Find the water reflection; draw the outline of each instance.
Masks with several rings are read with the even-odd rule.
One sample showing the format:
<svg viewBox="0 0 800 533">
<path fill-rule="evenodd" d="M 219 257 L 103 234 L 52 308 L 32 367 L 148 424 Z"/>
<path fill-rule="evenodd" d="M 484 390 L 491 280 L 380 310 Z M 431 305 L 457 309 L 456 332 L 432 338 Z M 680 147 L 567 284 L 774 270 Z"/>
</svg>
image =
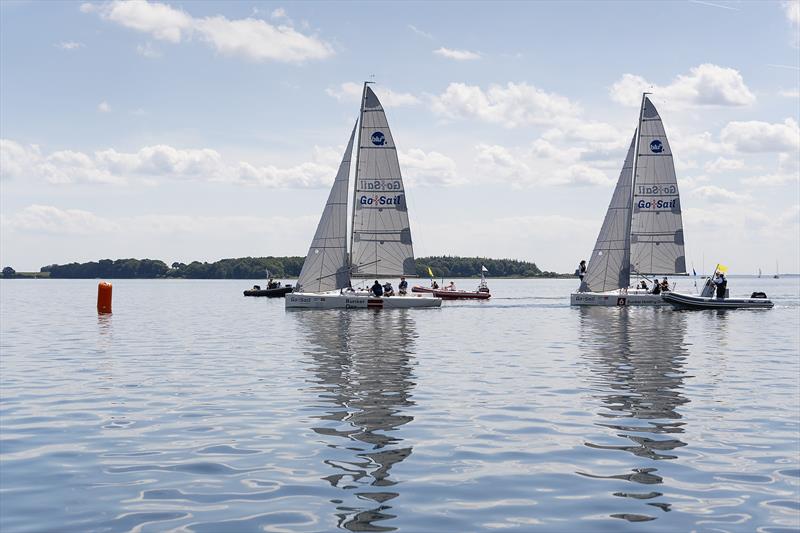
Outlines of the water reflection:
<svg viewBox="0 0 800 533">
<path fill-rule="evenodd" d="M 344 311 L 313 311 L 293 313 L 298 322 L 298 329 L 308 342 L 304 354 L 309 357 L 311 389 L 324 404 L 317 406 L 324 411 L 314 417 L 320 422 L 311 429 L 323 438 L 328 447 L 324 462 L 333 471 L 323 478 L 332 486 L 351 492 L 355 497 L 350 505 L 339 499 L 334 500 L 339 527 L 354 531 L 389 531 L 395 529 L 384 522 L 395 517 L 388 502 L 400 494 L 391 489 L 397 483 L 391 476 L 391 468 L 413 453 L 410 446 L 404 446 L 398 429 L 414 419 L 405 412 L 412 406 L 411 391 L 414 386 L 412 353 L 416 335 L 413 318 L 406 310 L 380 312 Z"/>
<path fill-rule="evenodd" d="M 663 478 L 658 475 L 657 461 L 677 459 L 675 450 L 687 445 L 678 438 L 685 430 L 679 408 L 689 401 L 682 392 L 685 377 L 684 365 L 688 353 L 685 344 L 687 314 L 656 309 L 627 309 L 617 310 L 582 308 L 581 313 L 581 346 L 595 378 L 595 382 L 603 391 L 598 395 L 602 408 L 597 425 L 612 430 L 612 438 L 626 439 L 622 444 L 600 444 L 586 441 L 586 446 L 599 450 L 626 452 L 636 457 L 639 465 L 623 473 L 612 475 L 601 475 L 579 472 L 589 478 L 624 480 L 644 486 L 656 486 L 663 483 Z M 664 495 L 656 490 L 643 491 L 642 488 L 612 493 L 616 496 L 641 500 L 653 500 Z M 631 521 L 648 521 L 657 517 L 645 514 L 623 512 L 610 516 Z M 647 505 L 669 512 L 670 503 L 651 501 Z"/>
</svg>

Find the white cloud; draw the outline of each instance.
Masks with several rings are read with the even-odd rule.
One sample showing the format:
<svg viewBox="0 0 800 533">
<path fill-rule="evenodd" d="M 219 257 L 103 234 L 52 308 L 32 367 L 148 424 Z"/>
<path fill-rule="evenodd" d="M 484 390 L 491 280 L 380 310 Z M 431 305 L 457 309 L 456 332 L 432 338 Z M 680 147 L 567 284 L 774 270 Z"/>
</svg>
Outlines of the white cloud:
<svg viewBox="0 0 800 533">
<path fill-rule="evenodd" d="M 797 152 L 800 148 L 800 129 L 797 121 L 788 117 L 783 123 L 770 123 L 759 121 L 731 122 L 726 125 L 721 132 L 720 137 L 723 143 L 730 145 L 731 149 L 737 152 Z"/>
<path fill-rule="evenodd" d="M 718 157 L 717 159 L 707 162 L 704 167 L 705 171 L 711 173 L 718 173 L 737 170 L 744 168 L 744 161 L 740 159 L 729 159 L 722 157 Z"/>
<path fill-rule="evenodd" d="M 57 151 L 44 156 L 38 146 L 32 145 L 26 147 L 14 141 L 3 139 L 0 143 L 1 175 L 3 179 L 40 180 L 54 184 L 97 183 L 116 184 L 128 184 L 135 178 L 151 184 L 161 180 L 217 181 L 276 188 L 314 188 L 328 186 L 333 180 L 341 155 L 334 155 L 333 150 L 315 147 L 311 161 L 288 167 L 280 167 L 273 165 L 257 165 L 246 162 L 227 162 L 220 153 L 212 149 L 180 149 L 165 145 L 147 146 L 135 152 L 127 153 L 109 149 L 97 151 L 92 154 L 67 150 Z"/>
<path fill-rule="evenodd" d="M 375 89 L 376 94 L 385 108 L 417 105 L 421 102 L 417 97 L 410 93 L 396 92 L 383 87 L 379 89 Z M 341 84 L 338 88 L 327 88 L 325 93 L 339 101 L 350 102 L 359 102 L 363 91 L 363 85 L 352 82 L 346 82 Z"/>
<path fill-rule="evenodd" d="M 11 216 L 4 216 L 3 224 L 5 229 L 11 231 L 39 232 L 53 234 L 84 235 L 117 230 L 116 225 L 100 218 L 90 212 L 76 209 L 62 209 L 52 206 L 34 204 Z"/>
<path fill-rule="evenodd" d="M 274 9 L 271 13 L 270 18 L 274 20 L 284 19 L 288 19 L 288 15 L 285 9 L 281 7 Z"/>
<path fill-rule="evenodd" d="M 432 98 L 431 107 L 435 113 L 448 118 L 470 118 L 511 128 L 527 125 L 550 125 L 559 124 L 576 119 L 581 112 L 580 107 L 565 97 L 554 93 L 548 93 L 530 84 L 509 82 L 506 86 L 492 85 L 485 91 L 480 87 L 461 83 L 450 83 L 444 93 Z"/>
<path fill-rule="evenodd" d="M 150 41 L 146 42 L 147 43 L 137 45 L 136 49 L 138 54 L 144 57 L 149 58 L 158 58 L 162 55 L 160 51 L 154 47 Z"/>
<path fill-rule="evenodd" d="M 795 47 L 800 46 L 800 0 L 789 0 L 782 3 L 786 17 L 793 31 L 792 40 L 791 44 Z"/>
<path fill-rule="evenodd" d="M 637 106 L 641 103 L 642 92 L 653 92 L 656 99 L 669 101 L 672 106 L 744 106 L 754 104 L 757 99 L 746 85 L 738 70 L 707 63 L 690 69 L 689 74 L 678 75 L 669 85 L 658 86 L 637 75 L 626 73 L 609 89 L 612 99 L 624 105 Z"/>
<path fill-rule="evenodd" d="M 433 151 L 427 153 L 417 148 L 413 148 L 407 151 L 400 151 L 398 155 L 400 164 L 407 185 L 416 186 L 449 186 L 462 184 L 466 181 L 458 175 L 455 161 L 440 153 Z"/>
<path fill-rule="evenodd" d="M 272 25 L 261 19 L 249 18 L 232 20 L 220 15 L 200 18 L 196 18 L 181 10 L 162 3 L 139 0 L 115 0 L 102 4 L 83 4 L 80 9 L 84 12 L 96 12 L 103 18 L 141 32 L 150 34 L 153 38 L 177 44 L 195 38 L 210 44 L 219 54 L 240 56 L 255 61 L 273 61 L 298 63 L 309 60 L 326 58 L 334 54 L 332 46 L 316 37 L 302 34 L 289 25 Z"/>
<path fill-rule="evenodd" d="M 561 148 L 543 139 L 538 139 L 527 148 L 508 148 L 499 145 L 479 144 L 474 149 L 475 155 L 474 162 L 482 181 L 495 182 L 504 182 L 515 188 L 530 186 L 557 186 L 576 185 L 603 186 L 612 184 L 613 180 L 595 164 L 590 165 L 579 160 L 584 150 L 573 146 Z"/>
<path fill-rule="evenodd" d="M 98 104 L 97 109 L 98 111 L 103 113 L 107 113 L 111 111 L 111 107 L 110 106 L 106 101 L 102 101 L 102 102 Z"/>
<path fill-rule="evenodd" d="M 418 35 L 419 35 L 428 39 L 432 39 L 434 38 L 432 34 L 423 31 L 417 28 L 416 26 L 409 24 L 407 27 L 412 31 Z"/>
<path fill-rule="evenodd" d="M 56 47 L 67 51 L 76 50 L 85 47 L 83 43 L 72 41 L 65 41 L 55 44 Z"/>
<path fill-rule="evenodd" d="M 442 57 L 458 61 L 476 60 L 481 58 L 481 54 L 466 50 L 451 49 L 442 47 L 433 51 L 433 53 Z"/>
<path fill-rule="evenodd" d="M 710 201 L 716 203 L 720 202 L 733 203 L 738 203 L 747 201 L 751 199 L 748 195 L 737 193 L 721 187 L 712 185 L 704 185 L 690 190 L 690 195 L 706 201 Z"/>
</svg>

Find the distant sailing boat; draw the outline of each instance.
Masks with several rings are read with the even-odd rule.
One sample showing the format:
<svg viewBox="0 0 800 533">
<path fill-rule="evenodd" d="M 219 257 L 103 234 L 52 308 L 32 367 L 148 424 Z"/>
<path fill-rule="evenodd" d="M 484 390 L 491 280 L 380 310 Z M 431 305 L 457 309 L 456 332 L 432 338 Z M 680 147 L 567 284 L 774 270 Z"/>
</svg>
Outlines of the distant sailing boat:
<svg viewBox="0 0 800 533">
<path fill-rule="evenodd" d="M 572 305 L 620 306 L 629 305 L 660 305 L 664 303 L 659 294 L 651 294 L 645 289 L 629 289 L 631 273 L 641 276 L 686 275 L 683 229 L 680 200 L 672 154 L 661 118 L 646 93 L 643 93 L 638 123 L 602 226 L 580 287 L 570 298 Z"/>
<path fill-rule="evenodd" d="M 758 278 L 761 278 L 762 276 L 762 271 L 760 267 L 758 270 Z"/>
<path fill-rule="evenodd" d="M 776 268 L 775 272 L 776 272 L 774 276 L 773 277 L 774 279 L 778 279 L 780 278 L 779 273 L 778 261 L 776 259 Z"/>
<path fill-rule="evenodd" d="M 382 105 L 366 81 L 361 102 L 360 117 L 353 130 L 294 291 L 286 296 L 286 308 L 384 308 L 439 307 L 442 299 L 426 296 L 404 296 L 376 297 L 364 292 L 356 292 L 351 287 L 351 277 L 368 277 L 372 279 L 416 275 L 416 270 L 404 188 L 395 145 Z M 359 132 L 351 219 L 350 254 L 347 249 L 347 209 L 351 155 L 357 127 Z"/>
</svg>

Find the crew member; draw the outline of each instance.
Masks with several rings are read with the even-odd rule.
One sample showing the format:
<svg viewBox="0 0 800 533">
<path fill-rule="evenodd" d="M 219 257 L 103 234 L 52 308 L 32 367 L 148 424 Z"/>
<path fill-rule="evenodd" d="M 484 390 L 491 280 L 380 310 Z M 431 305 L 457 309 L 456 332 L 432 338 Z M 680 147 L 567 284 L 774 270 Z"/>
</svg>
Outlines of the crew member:
<svg viewBox="0 0 800 533">
<path fill-rule="evenodd" d="M 668 281 L 666 277 L 665 276 L 662 280 L 661 285 L 661 292 L 668 292 L 670 291 L 670 287 Z"/>
<path fill-rule="evenodd" d="M 401 280 L 398 287 L 399 289 L 399 295 L 405 295 L 407 294 L 407 290 L 408 284 L 405 278 L 406 277 L 401 276 Z"/>
<path fill-rule="evenodd" d="M 396 295 L 395 294 L 393 288 L 390 282 L 388 280 L 383 286 L 383 295 L 387 297 Z"/>
<path fill-rule="evenodd" d="M 579 277 L 582 282 L 583 280 L 587 270 L 586 266 L 586 262 L 585 260 L 581 260 L 579 264 L 579 268 L 576 271 L 577 276 Z"/>
<path fill-rule="evenodd" d="M 716 297 L 724 300 L 727 286 L 727 280 L 722 272 L 718 272 L 714 281 L 715 286 L 716 284 Z"/>
<path fill-rule="evenodd" d="M 374 296 L 379 297 L 383 296 L 383 288 L 377 279 L 374 283 L 370 290 Z"/>
</svg>

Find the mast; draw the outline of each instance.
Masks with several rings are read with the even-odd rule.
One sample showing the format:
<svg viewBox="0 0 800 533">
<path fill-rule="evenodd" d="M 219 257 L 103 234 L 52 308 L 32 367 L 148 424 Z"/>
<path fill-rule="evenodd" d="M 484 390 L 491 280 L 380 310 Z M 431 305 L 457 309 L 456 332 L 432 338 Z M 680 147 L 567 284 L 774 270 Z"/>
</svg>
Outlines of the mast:
<svg viewBox="0 0 800 533">
<path fill-rule="evenodd" d="M 356 166 L 354 176 L 354 181 L 357 180 L 361 163 L 361 155 L 362 137 L 363 123 L 367 85 L 375 82 L 369 81 L 365 81 L 363 87 L 360 108 L 359 120 L 358 143 L 356 159 Z M 353 242 L 354 238 L 353 223 L 355 217 L 357 189 L 357 184 L 354 182 L 353 191 L 353 198 L 350 222 L 351 231 L 350 238 L 349 264 L 350 270 L 350 274 L 354 275 L 353 268 L 354 263 L 353 258 Z"/>
<path fill-rule="evenodd" d="M 630 194 L 630 206 L 627 223 L 628 243 L 628 259 L 629 278 L 628 283 L 630 286 L 630 268 L 631 258 L 630 253 L 632 225 L 632 217 L 634 206 L 634 198 L 637 174 L 638 174 L 638 166 L 640 143 L 640 139 L 642 132 L 642 124 L 646 95 L 653 93 L 643 92 L 642 101 L 640 107 L 640 113 L 636 135 L 633 164 Z"/>
</svg>

